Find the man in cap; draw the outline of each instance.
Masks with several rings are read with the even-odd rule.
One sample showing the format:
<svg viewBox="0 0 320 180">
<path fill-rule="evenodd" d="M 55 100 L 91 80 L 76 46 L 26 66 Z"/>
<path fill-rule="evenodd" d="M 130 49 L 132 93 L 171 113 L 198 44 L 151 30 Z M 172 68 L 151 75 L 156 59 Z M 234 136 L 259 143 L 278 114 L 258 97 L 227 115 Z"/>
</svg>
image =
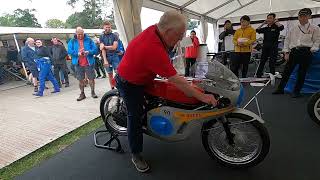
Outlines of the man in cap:
<svg viewBox="0 0 320 180">
<path fill-rule="evenodd" d="M 290 29 L 285 40 L 284 47 L 283 51 L 285 52 L 285 59 L 287 62 L 284 71 L 282 75 L 282 79 L 277 89 L 273 94 L 284 94 L 284 89 L 291 74 L 297 64 L 299 65 L 296 84 L 293 91 L 292 96 L 294 98 L 300 97 L 300 91 L 303 86 L 307 70 L 311 62 L 312 56 L 313 53 L 319 50 L 320 38 L 320 31 L 318 26 L 309 23 L 309 19 L 311 18 L 312 12 L 309 8 L 304 8 L 299 11 L 298 18 L 299 24 Z"/>
</svg>

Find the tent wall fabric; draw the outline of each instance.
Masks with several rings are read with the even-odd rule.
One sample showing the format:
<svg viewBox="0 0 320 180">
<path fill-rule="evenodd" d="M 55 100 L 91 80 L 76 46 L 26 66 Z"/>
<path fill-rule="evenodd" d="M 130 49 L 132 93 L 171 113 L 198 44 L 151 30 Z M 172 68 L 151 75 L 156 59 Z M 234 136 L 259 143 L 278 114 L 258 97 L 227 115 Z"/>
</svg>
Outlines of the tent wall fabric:
<svg viewBox="0 0 320 180">
<path fill-rule="evenodd" d="M 208 34 L 208 25 L 207 21 L 204 16 L 203 17 L 202 16 L 200 20 L 201 30 L 201 35 L 200 33 L 201 41 L 204 43 L 206 43 L 207 38 Z"/>
<path fill-rule="evenodd" d="M 142 7 L 143 1 L 141 0 L 114 0 L 115 17 L 115 21 L 118 31 L 122 36 L 121 38 L 123 42 L 125 47 L 127 46 L 128 42 L 134 38 L 135 36 L 141 32 L 141 22 L 140 15 Z"/>
</svg>

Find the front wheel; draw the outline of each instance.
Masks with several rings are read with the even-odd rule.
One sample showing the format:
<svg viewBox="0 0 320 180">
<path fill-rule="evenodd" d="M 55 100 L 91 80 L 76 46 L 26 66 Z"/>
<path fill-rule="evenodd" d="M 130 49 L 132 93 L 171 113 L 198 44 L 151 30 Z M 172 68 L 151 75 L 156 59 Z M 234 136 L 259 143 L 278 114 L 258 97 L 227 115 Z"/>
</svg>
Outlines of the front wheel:
<svg viewBox="0 0 320 180">
<path fill-rule="evenodd" d="M 318 92 L 311 96 L 311 97 L 308 102 L 307 106 L 307 110 L 310 117 L 313 121 L 320 125 L 320 92 Z"/>
<path fill-rule="evenodd" d="M 270 143 L 269 135 L 267 130 L 261 123 L 256 120 L 250 121 L 252 118 L 244 114 L 231 113 L 226 116 L 226 120 L 228 124 L 228 131 L 230 132 L 229 137 L 227 134 L 222 122 L 217 120 L 212 120 L 202 126 L 202 142 L 204 147 L 209 155 L 223 165 L 233 168 L 243 168 L 252 167 L 264 160 L 269 151 Z"/>
</svg>

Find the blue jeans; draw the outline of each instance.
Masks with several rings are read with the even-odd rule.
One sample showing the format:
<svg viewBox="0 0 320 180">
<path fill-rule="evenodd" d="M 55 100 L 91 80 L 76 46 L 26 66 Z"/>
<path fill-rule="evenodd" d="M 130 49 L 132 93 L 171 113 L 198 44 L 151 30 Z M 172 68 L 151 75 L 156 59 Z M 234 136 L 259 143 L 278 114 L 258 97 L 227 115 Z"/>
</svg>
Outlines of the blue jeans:
<svg viewBox="0 0 320 180">
<path fill-rule="evenodd" d="M 117 72 L 116 71 L 120 62 L 119 57 L 117 54 L 113 54 L 111 55 L 107 55 L 108 63 L 109 63 L 109 67 L 106 67 L 107 74 L 108 73 L 112 73 L 113 71 Z"/>
<path fill-rule="evenodd" d="M 144 96 L 144 87 L 142 86 L 132 84 L 123 79 L 118 75 L 117 74 L 115 78 L 116 82 L 116 86 L 120 93 L 120 94 L 123 98 L 127 108 L 128 113 L 127 118 L 127 124 L 128 138 L 130 149 L 133 154 L 141 153 L 143 148 L 143 140 L 142 119 L 144 111 L 143 112 Z"/>
</svg>

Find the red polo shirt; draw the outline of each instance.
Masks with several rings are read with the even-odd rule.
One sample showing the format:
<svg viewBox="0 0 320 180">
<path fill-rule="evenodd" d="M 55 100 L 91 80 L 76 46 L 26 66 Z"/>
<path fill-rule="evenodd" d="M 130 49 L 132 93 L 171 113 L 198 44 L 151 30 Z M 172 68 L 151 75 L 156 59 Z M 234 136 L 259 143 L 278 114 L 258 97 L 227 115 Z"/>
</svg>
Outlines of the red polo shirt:
<svg viewBox="0 0 320 180">
<path fill-rule="evenodd" d="M 117 69 L 120 76 L 124 79 L 133 84 L 141 85 L 145 85 L 151 83 L 158 73 L 161 77 L 166 77 L 168 78 L 177 74 L 176 70 L 174 68 L 170 62 L 169 56 L 165 46 L 162 42 L 158 33 L 156 25 L 152 25 L 141 33 L 130 42 L 126 50 L 126 52 Z"/>
<path fill-rule="evenodd" d="M 86 57 L 87 56 L 83 56 L 81 54 L 78 58 L 78 64 L 83 67 L 90 65 L 88 63 L 88 61 Z M 84 52 L 84 41 L 83 39 L 79 40 L 81 39 L 78 40 L 79 43 L 79 47 L 78 52 Z"/>
</svg>

